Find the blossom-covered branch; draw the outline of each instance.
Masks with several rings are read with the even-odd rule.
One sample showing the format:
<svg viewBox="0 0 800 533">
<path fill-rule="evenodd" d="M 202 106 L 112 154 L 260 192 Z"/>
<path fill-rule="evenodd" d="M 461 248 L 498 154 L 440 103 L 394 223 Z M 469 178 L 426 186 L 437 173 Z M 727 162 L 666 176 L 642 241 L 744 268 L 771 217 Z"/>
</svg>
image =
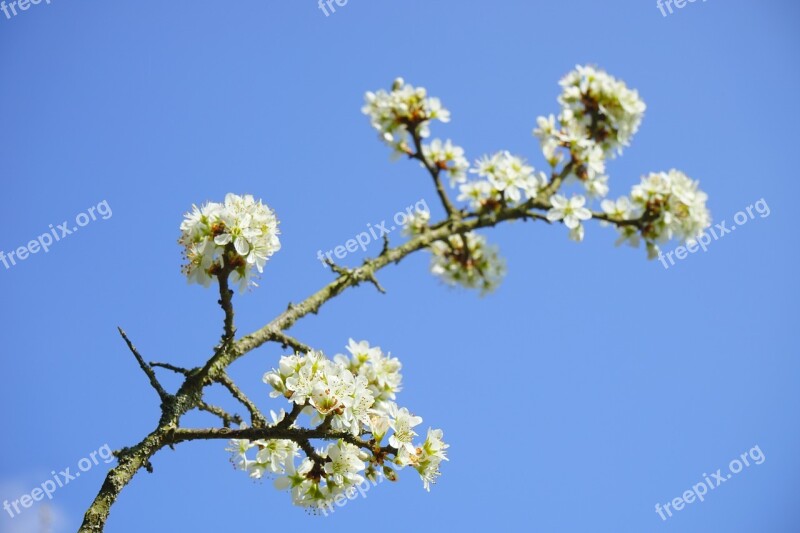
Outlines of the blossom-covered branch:
<svg viewBox="0 0 800 533">
<path fill-rule="evenodd" d="M 535 131 L 549 172 L 538 171 L 522 157 L 504 150 L 479 157 L 471 166 L 463 149 L 449 139 L 428 140 L 432 121 L 450 122 L 450 114 L 438 99 L 398 78 L 390 89 L 367 93 L 363 110 L 396 159 L 407 158 L 417 161 L 431 177 L 445 216 L 434 222 L 429 214 L 411 215 L 404 229 L 407 240 L 392 248 L 387 241 L 380 254 L 353 268 L 334 267 L 335 279 L 302 301 L 294 303 L 262 328 L 237 339 L 230 281 L 243 291 L 255 285 L 269 258 L 280 249 L 277 216 L 268 206 L 249 195 L 229 194 L 222 203 L 209 202 L 193 208 L 182 223 L 179 243 L 184 247 L 186 279 L 204 286 L 217 283 L 224 315 L 222 340 L 204 364 L 187 370 L 164 363 L 147 364 L 128 343 L 163 402 L 157 427 L 139 443 L 118 453 L 119 464 L 111 470 L 84 519 L 81 532 L 102 531 L 111 508 L 123 488 L 141 468 L 151 468 L 150 459 L 163 447 L 194 440 L 228 439 L 235 464 L 251 477 L 274 476 L 276 488 L 290 490 L 293 503 L 315 510 L 362 480 L 381 474 L 394 481 L 403 468 L 413 467 L 428 490 L 447 455 L 442 430 L 430 429 L 422 440 L 414 429 L 423 420 L 395 402 L 400 386 L 399 361 L 364 341 L 349 341 L 348 354 L 330 358 L 286 333 L 297 322 L 349 288 L 368 282 L 380 289 L 377 272 L 419 250 L 431 252 L 431 271 L 446 283 L 489 292 L 498 286 L 507 268 L 499 251 L 479 230 L 514 220 L 564 224 L 575 242 L 585 239 L 585 222 L 592 219 L 617 228 L 621 241 L 637 247 L 643 240 L 651 257 L 657 254 L 659 244 L 674 238 L 692 241 L 711 221 L 699 184 L 677 170 L 646 174 L 628 195 L 610 200 L 606 161 L 621 154 L 639 128 L 646 107 L 635 90 L 595 67 L 578 67 L 561 80 L 560 114 L 538 117 Z M 226 369 L 240 357 L 267 343 L 293 350 L 263 376 L 274 397 L 286 399 L 292 408 L 267 415 L 230 378 Z M 250 426 L 188 429 L 180 427 L 183 415 L 196 408 L 215 414 L 225 427 L 241 419 L 203 400 L 205 387 L 220 383 L 250 414 Z M 163 367 L 184 376 L 184 382 L 173 395 L 164 391 L 151 369 Z M 448 193 L 447 186 L 458 191 L 454 201 Z"/>
</svg>

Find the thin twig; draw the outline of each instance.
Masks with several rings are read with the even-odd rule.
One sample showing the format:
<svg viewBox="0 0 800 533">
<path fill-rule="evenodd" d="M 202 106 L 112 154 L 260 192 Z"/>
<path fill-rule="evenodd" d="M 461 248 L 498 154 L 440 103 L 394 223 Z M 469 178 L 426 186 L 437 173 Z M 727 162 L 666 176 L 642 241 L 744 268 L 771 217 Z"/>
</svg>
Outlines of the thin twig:
<svg viewBox="0 0 800 533">
<path fill-rule="evenodd" d="M 272 332 L 272 340 L 281 344 L 284 349 L 290 347 L 300 353 L 307 353 L 313 350 L 311 347 L 294 338 L 279 331 Z"/>
<path fill-rule="evenodd" d="M 220 407 L 209 404 L 203 401 L 199 401 L 197 408 L 202 411 L 210 413 L 220 418 L 223 422 L 224 427 L 228 428 L 233 424 L 240 425 L 243 421 L 239 415 L 235 414 L 230 414 Z"/>
<path fill-rule="evenodd" d="M 254 427 L 266 427 L 268 424 L 266 419 L 258 408 L 234 382 L 225 372 L 216 378 L 216 381 L 226 388 L 230 392 L 232 396 L 246 407 L 250 414 L 251 418 L 251 425 Z"/>
<path fill-rule="evenodd" d="M 168 363 L 156 362 L 150 362 L 150 367 L 158 367 L 163 368 L 182 375 L 187 376 L 191 374 L 191 370 L 176 366 Z"/>
<path fill-rule="evenodd" d="M 374 273 L 370 272 L 366 275 L 367 281 L 368 281 L 373 284 L 376 288 L 381 294 L 385 294 L 387 292 L 386 291 L 381 285 L 378 281 Z"/>
<path fill-rule="evenodd" d="M 410 157 L 419 160 L 428 171 L 432 178 L 438 195 L 449 219 L 459 214 L 453 206 L 444 188 L 440 178 L 440 168 L 432 164 L 424 155 L 422 149 L 422 140 L 418 125 L 411 130 L 411 134 L 415 147 L 415 153 L 409 155 Z"/>
<path fill-rule="evenodd" d="M 349 269 L 338 265 L 331 259 L 326 257 L 325 262 L 335 273 L 344 276 L 349 275 L 353 272 Z"/>
<path fill-rule="evenodd" d="M 282 429 L 288 428 L 292 426 L 306 405 L 304 404 L 293 403 L 293 407 L 291 411 L 285 415 L 283 419 L 274 427 Z"/>
<path fill-rule="evenodd" d="M 225 314 L 223 342 L 229 342 L 235 337 L 234 312 L 232 302 L 233 292 L 229 287 L 228 277 L 230 272 L 229 268 L 226 268 L 217 275 L 219 286 L 220 299 L 218 303 L 222 308 Z"/>
<path fill-rule="evenodd" d="M 390 247 L 390 243 L 389 239 L 388 234 L 384 234 L 383 237 L 383 245 L 382 250 L 380 255 L 384 255 L 389 251 Z"/>
<path fill-rule="evenodd" d="M 119 332 L 136 359 L 140 367 L 148 377 L 151 385 L 157 392 L 162 402 L 166 403 L 171 399 L 171 395 L 164 389 L 158 380 L 151 366 L 147 364 L 127 336 L 124 330 L 120 327 L 117 328 Z"/>
</svg>

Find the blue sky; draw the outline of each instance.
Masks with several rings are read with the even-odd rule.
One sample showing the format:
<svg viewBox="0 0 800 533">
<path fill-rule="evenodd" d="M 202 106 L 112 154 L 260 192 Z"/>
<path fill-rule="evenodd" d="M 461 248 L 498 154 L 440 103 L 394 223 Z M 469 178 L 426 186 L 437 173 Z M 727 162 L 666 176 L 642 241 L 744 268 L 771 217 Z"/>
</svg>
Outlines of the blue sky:
<svg viewBox="0 0 800 533">
<path fill-rule="evenodd" d="M 612 197 L 626 193 L 644 172 L 679 168 L 703 184 L 716 223 L 763 199 L 771 211 L 667 270 L 638 250 L 614 248 L 615 232 L 591 223 L 581 246 L 569 241 L 563 227 L 515 223 L 487 233 L 508 258 L 509 274 L 498 292 L 485 298 L 444 287 L 427 272 L 428 258 L 422 253 L 380 273 L 387 296 L 366 286 L 350 291 L 292 329 L 292 334 L 332 354 L 342 351 L 349 337 L 370 340 L 404 361 L 404 391 L 398 398 L 432 426 L 443 428 L 451 451 L 439 482 L 428 495 L 415 473 L 376 488 L 330 517 L 312 517 L 291 506 L 288 496 L 231 469 L 223 442 L 189 443 L 161 452 L 153 462 L 155 474 L 139 473 L 112 510 L 107 532 L 236 530 L 250 527 L 347 529 L 363 523 L 388 531 L 501 528 L 510 531 L 709 531 L 790 533 L 800 526 L 794 501 L 800 484 L 797 247 L 791 211 L 799 189 L 794 174 L 798 113 L 798 5 L 787 0 L 694 2 L 664 18 L 652 1 L 350 2 L 326 18 L 315 2 L 66 2 L 51 0 L 8 19 L 0 13 L 0 180 L 0 250 L 11 251 L 105 200 L 113 212 L 7 270 L 0 265 L 3 434 L 0 444 L 0 500 L 17 498 L 106 444 L 115 449 L 135 443 L 158 422 L 158 401 L 115 330 L 121 325 L 147 358 L 191 366 L 205 361 L 222 328 L 214 291 L 187 285 L 179 270 L 178 224 L 193 203 L 222 199 L 226 192 L 252 193 L 273 207 L 281 220 L 283 248 L 269 263 L 259 290 L 235 298 L 239 332 L 250 332 L 332 279 L 314 257 L 421 199 L 437 200 L 428 179 L 415 163 L 392 163 L 360 110 L 364 91 L 388 86 L 398 74 L 442 98 L 454 120 L 434 128 L 434 135 L 455 139 L 472 159 L 503 148 L 525 155 L 538 168 L 546 167 L 531 132 L 537 115 L 557 112 L 558 79 L 579 63 L 595 63 L 639 90 L 649 107 L 641 129 L 624 156 L 610 163 Z M 54 531 L 74 531 L 105 476 L 103 462 L 53 495 Z M 663 522 L 654 510 L 757 445 L 766 458 Z M 262 348 L 232 366 L 231 373 L 266 410 L 284 405 L 269 398 L 260 376 L 278 362 L 280 349 Z M 14 519 L 0 513 L 0 532 L 38 531 L 39 504 Z M 191 414 L 185 425 L 215 424 L 207 415 Z M 358 252 L 343 262 L 354 266 L 366 255 Z"/>
</svg>

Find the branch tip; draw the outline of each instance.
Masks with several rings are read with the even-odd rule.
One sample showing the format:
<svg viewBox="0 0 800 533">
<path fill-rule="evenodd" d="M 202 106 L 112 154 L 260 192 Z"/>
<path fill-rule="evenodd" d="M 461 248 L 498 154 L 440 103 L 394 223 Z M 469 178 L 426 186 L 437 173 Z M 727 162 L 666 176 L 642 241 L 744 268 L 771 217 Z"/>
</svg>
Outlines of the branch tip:
<svg viewBox="0 0 800 533">
<path fill-rule="evenodd" d="M 123 329 L 118 326 L 118 331 L 126 343 L 129 349 L 133 354 L 137 361 L 140 367 L 147 376 L 151 385 L 155 390 L 164 404 L 168 403 L 173 398 L 162 386 L 158 380 L 153 369 L 144 359 L 132 343 Z"/>
</svg>

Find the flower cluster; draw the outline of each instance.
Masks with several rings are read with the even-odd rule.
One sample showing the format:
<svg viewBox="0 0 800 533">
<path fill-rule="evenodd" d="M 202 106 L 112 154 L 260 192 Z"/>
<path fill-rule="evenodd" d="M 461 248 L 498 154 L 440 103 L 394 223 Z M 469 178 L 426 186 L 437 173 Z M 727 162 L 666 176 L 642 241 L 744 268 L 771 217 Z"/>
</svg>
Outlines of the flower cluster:
<svg viewBox="0 0 800 533">
<path fill-rule="evenodd" d="M 598 68 L 579 65 L 560 80 L 561 92 L 558 98 L 561 110 L 558 114 L 538 117 L 534 135 L 540 139 L 543 154 L 552 168 L 552 177 L 534 169 L 522 157 L 503 151 L 483 156 L 470 167 L 461 148 L 451 142 L 437 139 L 421 147 L 422 154 L 415 154 L 408 144 L 408 133 L 418 128 L 422 136 L 428 135 L 427 123 L 434 117 L 448 122 L 449 116 L 437 99 L 427 99 L 425 89 L 411 87 L 398 79 L 390 92 L 367 93 L 367 104 L 363 110 L 371 116 L 373 125 L 398 152 L 420 158 L 449 176 L 451 187 L 458 187 L 457 202 L 467 202 L 472 213 L 456 212 L 457 217 L 492 216 L 508 208 L 520 207 L 545 211 L 549 222 L 561 221 L 569 230 L 570 239 L 581 242 L 585 234 L 583 222 L 594 217 L 588 202 L 600 199 L 603 212 L 596 215 L 602 222 L 616 225 L 622 241 L 637 247 L 642 239 L 646 242 L 649 257 L 657 256 L 657 244 L 673 238 L 691 240 L 710 224 L 705 195 L 694 182 L 678 171 L 648 175 L 630 196 L 614 201 L 605 199 L 609 192 L 609 178 L 606 174 L 606 160 L 622 153 L 640 127 L 646 107 L 636 90 Z M 433 254 L 431 270 L 449 284 L 481 289 L 485 292 L 495 287 L 505 271 L 505 266 L 494 247 L 487 246 L 484 238 L 471 233 L 433 242 L 429 247 Z M 430 226 L 430 216 L 409 218 L 404 232 L 411 237 L 423 234 Z M 578 182 L 583 190 L 571 196 L 560 192 L 560 186 Z"/>
<path fill-rule="evenodd" d="M 281 357 L 278 368 L 264 374 L 264 382 L 272 387 L 271 397 L 284 397 L 310 415 L 312 423 L 324 428 L 337 438 L 324 449 L 313 451 L 290 440 L 233 440 L 230 444 L 234 465 L 258 479 L 265 473 L 279 475 L 274 484 L 279 490 L 290 489 L 294 504 L 314 510 L 330 505 L 336 497 L 368 479 L 383 475 L 392 480 L 397 479 L 397 470 L 410 466 L 418 472 L 426 491 L 439 475 L 439 464 L 447 458 L 441 430 L 429 429 L 425 441 L 413 443 L 418 435 L 414 429 L 423 420 L 393 402 L 401 388 L 401 362 L 366 342 L 350 340 L 347 348 L 349 355 L 339 354 L 330 360 L 318 351 Z M 273 416 L 275 424 L 280 423 L 286 415 Z M 307 455 L 297 462 L 301 448 Z M 363 435 L 370 435 L 370 441 L 362 440 Z M 388 435 L 387 444 L 382 443 Z"/>
<path fill-rule="evenodd" d="M 578 66 L 559 82 L 563 90 L 559 98 L 562 110 L 558 120 L 569 134 L 580 139 L 588 139 L 595 142 L 606 155 L 621 154 L 623 146 L 628 146 L 633 135 L 637 132 L 646 108 L 637 91 L 629 89 L 625 84 L 601 70 L 588 66 Z"/>
<path fill-rule="evenodd" d="M 429 135 L 428 123 L 432 120 L 437 119 L 443 122 L 450 122 L 450 112 L 443 108 L 438 98 L 428 97 L 425 88 L 417 88 L 405 83 L 402 78 L 396 78 L 390 92 L 383 90 L 375 92 L 367 92 L 362 112 L 370 117 L 372 126 L 378 131 L 381 139 L 394 148 L 394 155 L 410 154 L 409 133 L 417 130 L 423 139 Z"/>
<path fill-rule="evenodd" d="M 461 185 L 458 201 L 468 201 L 474 210 L 494 210 L 506 205 L 514 205 L 520 202 L 524 194 L 527 199 L 535 198 L 547 182 L 546 176 L 540 172 L 535 172 L 534 168 L 526 164 L 525 160 L 506 151 L 502 151 L 489 156 L 484 156 L 475 162 L 475 167 L 470 171 L 482 179 L 467 182 Z"/>
<path fill-rule="evenodd" d="M 452 286 L 460 285 L 466 288 L 480 288 L 482 295 L 492 291 L 500 284 L 506 272 L 506 264 L 497 247 L 488 245 L 484 237 L 473 232 L 469 232 L 463 235 L 453 235 L 444 241 L 435 241 L 429 246 L 432 256 L 430 269 L 433 274 L 442 278 L 445 283 Z M 409 215 L 404 228 L 404 234 L 412 237 L 421 235 L 429 229 L 430 212 Z"/>
<path fill-rule="evenodd" d="M 555 167 L 563 160 L 564 154 L 558 148 L 565 148 L 571 157 L 568 178 L 576 178 L 582 182 L 589 196 L 602 198 L 608 194 L 608 178 L 605 174 L 605 159 L 622 153 L 622 147 L 627 146 L 639 127 L 646 107 L 636 91 L 630 89 L 622 82 L 602 71 L 589 66 L 579 66 L 561 80 L 562 92 L 558 100 L 562 108 L 558 118 L 558 128 L 555 116 L 539 117 L 533 134 L 540 139 L 543 153 L 551 166 Z"/>
<path fill-rule="evenodd" d="M 699 189 L 699 182 L 691 179 L 681 172 L 673 169 L 668 172 L 652 173 L 642 178 L 641 183 L 633 187 L 631 193 L 631 202 L 639 212 L 644 213 L 648 223 L 641 233 L 647 242 L 652 244 L 665 242 L 673 238 L 689 241 L 694 239 L 711 224 L 710 212 L 706 206 L 707 194 Z"/>
<path fill-rule="evenodd" d="M 420 235 L 428 229 L 430 221 L 430 211 L 425 211 L 421 212 L 414 212 L 407 217 L 403 230 L 404 234 L 410 237 Z"/>
<path fill-rule="evenodd" d="M 422 151 L 425 159 L 433 165 L 446 173 L 449 176 L 451 187 L 456 183 L 463 183 L 466 179 L 466 172 L 469 167 L 469 163 L 464 154 L 463 148 L 453 145 L 449 139 L 443 143 L 440 139 L 435 139 L 428 145 L 422 145 Z"/>
<path fill-rule="evenodd" d="M 235 466 L 240 469 L 246 471 L 253 479 L 261 479 L 265 473 L 284 474 L 287 462 L 293 462 L 293 458 L 299 456 L 299 446 L 291 440 L 260 440 L 232 439 L 228 451 L 232 452 Z M 256 454 L 252 460 L 248 456 L 249 450 L 255 450 Z"/>
<path fill-rule="evenodd" d="M 357 342 L 350 338 L 346 348 L 350 355 L 338 354 L 334 357 L 334 362 L 347 369 L 358 378 L 366 381 L 367 387 L 376 401 L 380 402 L 396 399 L 396 393 L 401 391 L 401 377 L 400 370 L 402 366 L 398 359 L 385 355 L 379 347 L 371 347 L 367 341 Z"/>
<path fill-rule="evenodd" d="M 431 244 L 430 249 L 432 253 L 431 272 L 435 275 L 440 276 L 448 285 L 460 285 L 467 288 L 477 288 L 484 294 L 493 291 L 499 284 L 506 272 L 505 260 L 499 255 L 498 247 L 488 245 L 485 237 L 469 231 L 463 235 L 452 235 L 445 241 L 437 241 Z"/>
<path fill-rule="evenodd" d="M 605 199 L 601 205 L 604 212 L 613 221 L 641 220 L 641 226 L 628 224 L 618 225 L 620 237 L 617 243 L 627 242 L 634 247 L 638 247 L 643 237 L 646 243 L 649 258 L 655 258 L 658 254 L 658 244 L 676 238 L 685 241 L 692 241 L 711 224 L 710 212 L 706 206 L 707 194 L 699 189 L 699 182 L 691 179 L 676 169 L 668 172 L 652 173 L 642 178 L 641 183 L 633 187 L 630 197 L 621 197 L 615 201 Z"/>
<path fill-rule="evenodd" d="M 207 202 L 200 207 L 194 206 L 191 212 L 187 213 L 180 227 L 181 236 L 178 242 L 185 248 L 183 252 L 186 262 L 181 269 L 190 281 L 209 287 L 213 277 L 223 272 L 231 275 L 232 281 L 239 283 L 241 289 L 254 284 L 255 271 L 262 273 L 266 262 L 280 247 L 278 224 L 277 218 L 270 208 L 250 195 L 227 194 L 223 203 Z"/>
</svg>

